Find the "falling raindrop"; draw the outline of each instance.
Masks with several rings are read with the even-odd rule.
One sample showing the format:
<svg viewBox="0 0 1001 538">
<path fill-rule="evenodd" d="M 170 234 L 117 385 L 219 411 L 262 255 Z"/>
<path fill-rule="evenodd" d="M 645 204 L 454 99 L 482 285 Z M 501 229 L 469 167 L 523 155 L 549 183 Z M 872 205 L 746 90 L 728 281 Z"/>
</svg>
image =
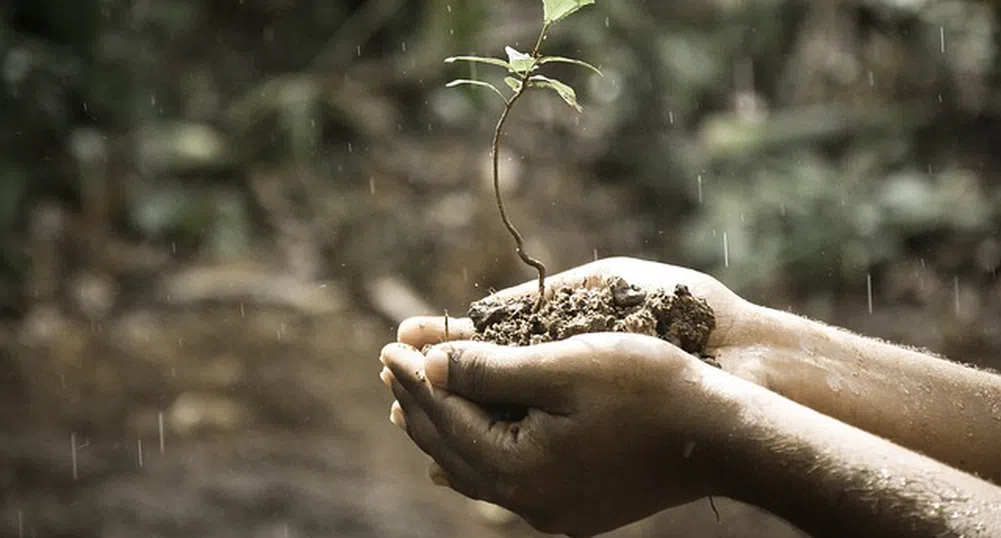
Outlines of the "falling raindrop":
<svg viewBox="0 0 1001 538">
<path fill-rule="evenodd" d="M 452 11 L 452 6 L 449 4 L 446 5 L 447 12 L 451 13 Z"/>
<path fill-rule="evenodd" d="M 940 26 L 939 30 L 940 44 L 940 53 L 944 54 L 946 51 L 945 34 L 944 30 L 944 26 Z"/>
<path fill-rule="evenodd" d="M 593 250 L 593 260 L 596 261 L 598 260 L 598 250 L 599 249 L 595 248 Z"/>
<path fill-rule="evenodd" d="M 867 291 L 867 295 L 868 313 L 871 315 L 873 312 L 872 286 L 871 273 L 867 273 L 866 277 Z"/>
<path fill-rule="evenodd" d="M 70 437 L 71 453 L 71 461 L 72 477 L 74 481 L 78 478 L 77 456 L 77 452 L 76 439 L 75 433 L 71 433 Z"/>
<path fill-rule="evenodd" d="M 728 242 L 727 233 L 723 231 L 722 236 L 723 245 L 724 263 L 724 267 L 729 267 L 729 257 Z"/>
<path fill-rule="evenodd" d="M 138 438 L 136 442 L 137 448 L 137 461 L 139 468 L 143 468 L 144 464 L 143 457 L 143 453 L 142 440 Z"/>
<path fill-rule="evenodd" d="M 347 149 L 348 153 L 352 153 L 353 151 L 353 146 L 351 142 L 347 142 Z"/>
<path fill-rule="evenodd" d="M 673 125 L 674 123 L 674 118 L 673 111 L 669 111 L 668 113 L 669 119 L 669 123 Z"/>
<path fill-rule="evenodd" d="M 369 187 L 370 193 L 373 197 L 376 193 L 376 188 L 375 181 L 374 177 L 370 177 L 369 180 Z"/>
<path fill-rule="evenodd" d="M 407 52 L 407 48 L 406 43 L 404 40 L 402 43 L 401 41 L 401 46 L 402 52 Z"/>
<path fill-rule="evenodd" d="M 158 431 L 159 450 L 161 455 L 164 455 L 165 451 L 165 442 L 164 429 L 163 412 L 161 411 L 157 413 Z"/>
<path fill-rule="evenodd" d="M 356 53 L 359 58 L 361 55 L 361 48 L 359 44 L 356 48 Z"/>
<path fill-rule="evenodd" d="M 24 534 L 24 524 L 23 511 L 20 507 L 17 510 L 17 520 L 18 538 L 23 538 Z"/>
<path fill-rule="evenodd" d="M 606 28 L 610 27 L 610 21 L 609 17 L 606 16 L 604 22 L 604 24 Z"/>
<path fill-rule="evenodd" d="M 703 203 L 703 178 L 700 173 L 697 177 L 697 187 L 698 201 L 700 204 Z"/>
<path fill-rule="evenodd" d="M 868 72 L 868 80 L 870 87 L 874 87 L 874 72 L 870 70 Z"/>
</svg>

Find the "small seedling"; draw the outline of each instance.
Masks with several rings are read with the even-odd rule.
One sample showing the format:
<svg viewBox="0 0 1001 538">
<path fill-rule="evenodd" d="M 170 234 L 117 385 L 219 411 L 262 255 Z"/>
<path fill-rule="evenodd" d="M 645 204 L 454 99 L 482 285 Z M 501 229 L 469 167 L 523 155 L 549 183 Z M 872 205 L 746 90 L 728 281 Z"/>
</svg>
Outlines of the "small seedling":
<svg viewBox="0 0 1001 538">
<path fill-rule="evenodd" d="M 453 56 L 445 59 L 445 63 L 470 62 L 486 64 L 507 69 L 508 75 L 503 79 L 510 93 L 506 93 L 490 82 L 474 79 L 457 79 L 447 83 L 448 87 L 471 85 L 490 89 L 502 99 L 504 104 L 494 131 L 491 147 L 493 185 L 495 197 L 500 217 L 515 242 L 517 254 L 523 262 L 536 270 L 538 274 L 539 295 L 536 308 L 540 307 L 545 301 L 544 291 L 545 287 L 546 267 L 541 261 L 526 253 L 522 236 L 507 215 L 501 195 L 499 183 L 499 147 L 502 130 L 510 112 L 517 101 L 530 88 L 551 89 L 570 106 L 580 113 L 581 108 L 577 102 L 575 90 L 567 84 L 537 72 L 547 63 L 568 63 L 585 67 L 601 75 L 600 69 L 582 60 L 559 56 L 543 56 L 540 49 L 550 28 L 556 23 L 566 18 L 586 5 L 594 4 L 596 0 L 543 0 L 543 21 L 540 33 L 531 52 L 527 54 L 509 46 L 504 47 L 508 59 L 476 56 Z"/>
</svg>

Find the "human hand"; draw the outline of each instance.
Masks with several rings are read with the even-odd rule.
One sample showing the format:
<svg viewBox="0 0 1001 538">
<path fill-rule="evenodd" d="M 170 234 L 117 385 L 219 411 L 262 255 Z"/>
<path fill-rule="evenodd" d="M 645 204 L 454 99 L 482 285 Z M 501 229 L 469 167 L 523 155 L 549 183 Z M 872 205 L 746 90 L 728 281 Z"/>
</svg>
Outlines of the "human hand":
<svg viewBox="0 0 1001 538">
<path fill-rule="evenodd" d="M 673 291 L 677 284 L 685 285 L 694 296 L 705 300 L 712 309 L 716 320 L 716 325 L 709 338 L 706 353 L 714 357 L 724 370 L 756 383 L 763 384 L 767 376 L 762 373 L 757 359 L 770 338 L 766 333 L 770 325 L 762 323 L 763 309 L 745 300 L 710 275 L 682 267 L 627 257 L 612 257 L 585 264 L 547 278 L 547 294 L 562 286 L 579 286 L 596 287 L 613 277 L 621 277 L 629 283 L 649 292 L 656 290 Z M 439 317 L 415 317 L 404 321 L 398 329 L 398 340 L 419 349 L 448 340 L 463 340 L 471 338 L 474 331 L 472 322 L 467 318 L 449 318 L 446 336 L 445 318 Z M 537 293 L 537 280 L 531 281 L 497 292 L 493 296 L 499 298 L 523 296 Z"/>
<path fill-rule="evenodd" d="M 405 429 L 414 442 L 437 462 L 431 469 L 432 479 L 472 498 L 483 499 L 510 509 L 544 532 L 583 536 L 608 531 L 666 508 L 722 491 L 723 484 L 710 447 L 721 432 L 730 431 L 733 406 L 709 389 L 709 379 L 727 375 L 664 341 L 646 336 L 616 333 L 584 334 L 562 341 L 524 347 L 510 347 L 478 342 L 450 342 L 433 347 L 426 356 L 409 345 L 396 343 L 385 346 L 380 358 L 386 366 L 381 376 L 394 392 L 393 421 Z M 504 402 L 528 406 L 528 415 L 518 422 L 496 422 L 477 402 Z"/>
</svg>

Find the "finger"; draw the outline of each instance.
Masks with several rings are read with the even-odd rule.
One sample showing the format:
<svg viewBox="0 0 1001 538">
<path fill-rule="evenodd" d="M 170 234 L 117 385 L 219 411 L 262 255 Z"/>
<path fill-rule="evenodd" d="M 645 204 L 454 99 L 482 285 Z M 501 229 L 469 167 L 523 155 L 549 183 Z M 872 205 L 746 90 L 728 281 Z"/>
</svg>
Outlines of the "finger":
<svg viewBox="0 0 1001 538">
<path fill-rule="evenodd" d="M 446 334 L 446 318 L 442 316 L 420 316 L 406 319 L 400 325 L 397 332 L 398 341 L 420 349 L 427 345 L 434 345 L 449 340 L 463 340 L 471 338 L 474 332 L 472 321 L 468 318 L 447 318 L 447 338 Z"/>
<path fill-rule="evenodd" d="M 507 456 L 505 449 L 510 447 L 513 434 L 505 425 L 496 423 L 484 409 L 465 398 L 440 388 L 435 388 L 423 378 L 424 356 L 419 352 L 399 344 L 390 344 L 384 348 L 382 358 L 394 377 L 393 391 L 406 412 L 411 431 L 415 431 L 412 409 L 419 409 L 428 417 L 437 433 L 434 437 L 439 439 L 467 460 L 481 462 L 489 461 L 491 465 L 502 465 L 506 460 L 501 459 Z"/>
<path fill-rule="evenodd" d="M 482 342 L 454 342 L 436 346 L 428 351 L 424 365 L 427 379 L 432 384 L 479 403 L 514 404 L 537 408 L 548 412 L 561 414 L 569 411 L 573 379 L 565 364 L 579 353 L 580 343 L 572 341 L 563 341 L 530 346 L 503 346 Z"/>
<path fill-rule="evenodd" d="M 428 477 L 433 484 L 440 486 L 447 487 L 451 487 L 447 472 L 436 462 L 432 460 L 428 466 Z"/>
<path fill-rule="evenodd" d="M 480 483 L 482 482 L 469 471 L 463 472 L 457 472 L 454 470 L 448 470 L 444 468 L 436 461 L 431 461 L 428 467 L 428 476 L 431 482 L 438 486 L 447 487 L 471 499 L 489 501 L 482 488 L 470 486 L 474 482 L 463 479 L 462 476 L 466 474 L 477 479 L 475 483 Z"/>
<path fill-rule="evenodd" d="M 490 476 L 490 472 L 478 472 L 457 452 L 451 448 L 429 416 L 416 401 L 395 379 L 392 387 L 403 416 L 407 434 L 418 447 L 435 461 L 435 467 L 440 471 L 431 479 L 440 485 L 446 485 L 462 494 L 475 499 L 484 499 L 484 488 L 479 486 L 484 483 L 482 476 Z"/>
<path fill-rule="evenodd" d="M 398 400 L 391 405 L 390 416 L 390 422 L 399 427 L 404 431 L 408 430 L 406 419 L 401 405 Z"/>
</svg>

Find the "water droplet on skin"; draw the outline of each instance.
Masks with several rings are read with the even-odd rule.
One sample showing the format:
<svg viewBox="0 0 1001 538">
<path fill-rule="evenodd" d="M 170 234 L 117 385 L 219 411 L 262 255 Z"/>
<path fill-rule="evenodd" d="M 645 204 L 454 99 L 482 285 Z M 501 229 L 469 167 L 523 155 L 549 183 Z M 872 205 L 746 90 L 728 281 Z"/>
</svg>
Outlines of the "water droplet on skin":
<svg viewBox="0 0 1001 538">
<path fill-rule="evenodd" d="M 833 376 L 828 376 L 826 382 L 827 380 L 827 385 L 831 391 L 836 393 L 840 393 L 842 387 L 840 381 L 837 377 Z"/>
</svg>

